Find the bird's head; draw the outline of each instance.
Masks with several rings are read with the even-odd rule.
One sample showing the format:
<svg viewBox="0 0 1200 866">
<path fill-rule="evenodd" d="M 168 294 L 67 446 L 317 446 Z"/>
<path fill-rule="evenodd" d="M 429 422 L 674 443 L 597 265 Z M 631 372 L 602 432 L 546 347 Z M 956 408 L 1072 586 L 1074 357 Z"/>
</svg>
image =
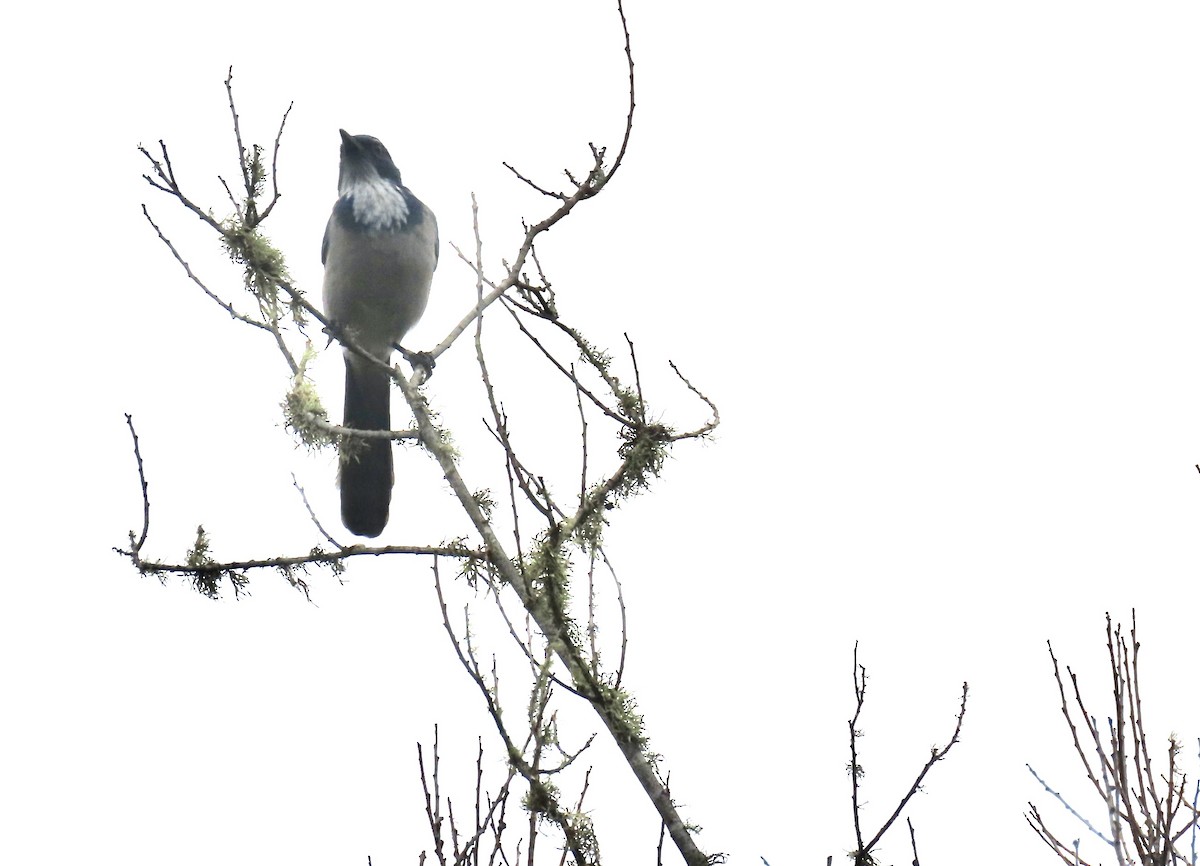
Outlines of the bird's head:
<svg viewBox="0 0 1200 866">
<path fill-rule="evenodd" d="M 377 138 L 367 135 L 351 135 L 344 130 L 339 130 L 342 141 L 340 152 L 340 162 L 338 186 L 339 195 L 344 195 L 357 185 L 364 184 L 372 185 L 382 181 L 399 187 L 401 183 L 400 172 L 383 143 Z"/>
</svg>

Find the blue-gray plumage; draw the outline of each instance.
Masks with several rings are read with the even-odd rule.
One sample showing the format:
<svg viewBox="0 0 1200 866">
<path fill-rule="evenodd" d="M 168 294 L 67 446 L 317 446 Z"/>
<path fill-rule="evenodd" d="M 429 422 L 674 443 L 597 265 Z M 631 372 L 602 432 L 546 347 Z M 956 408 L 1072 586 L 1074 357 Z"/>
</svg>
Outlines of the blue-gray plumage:
<svg viewBox="0 0 1200 866">
<path fill-rule="evenodd" d="M 435 216 L 402 184 L 400 173 L 383 144 L 371 135 L 352 136 L 340 129 L 342 139 L 337 200 L 325 231 L 322 247 L 324 309 L 327 316 L 357 346 L 380 360 L 389 361 L 393 344 L 398 343 L 424 312 L 438 255 L 438 234 Z M 342 522 L 354 535 L 377 537 L 387 524 L 393 484 L 391 440 L 358 439 L 351 455 L 342 456 L 340 474 Z M 390 430 L 391 380 L 387 371 L 345 349 L 346 379 L 343 427 L 367 430 Z"/>
</svg>

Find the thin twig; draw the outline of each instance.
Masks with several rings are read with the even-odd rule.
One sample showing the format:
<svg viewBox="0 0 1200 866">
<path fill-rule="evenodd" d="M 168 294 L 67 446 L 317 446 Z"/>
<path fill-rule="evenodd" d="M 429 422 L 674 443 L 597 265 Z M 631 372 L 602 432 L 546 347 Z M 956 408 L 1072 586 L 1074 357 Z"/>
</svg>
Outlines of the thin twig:
<svg viewBox="0 0 1200 866">
<path fill-rule="evenodd" d="M 126 422 L 131 434 L 138 475 L 143 503 L 143 522 L 140 535 L 135 542 L 132 530 L 130 534 L 131 546 L 130 556 L 138 557 L 147 537 L 150 517 L 150 504 L 148 494 L 148 483 L 146 479 L 143 460 L 140 450 L 140 443 L 133 423 L 131 414 L 125 413 Z"/>
<path fill-rule="evenodd" d="M 956 717 L 956 724 L 952 735 L 946 745 L 940 748 L 934 747 L 931 751 L 930 757 L 918 774 L 907 794 L 903 797 L 893 813 L 875 835 L 868 845 L 868 850 L 872 850 L 900 814 L 914 794 L 918 791 L 924 778 L 936 763 L 944 759 L 952 747 L 959 742 L 961 730 L 966 710 L 968 694 L 968 684 L 963 682 L 960 707 Z"/>
<path fill-rule="evenodd" d="M 160 228 L 149 215 L 147 207 L 143 203 L 142 208 L 143 215 L 153 228 L 161 241 L 167 246 L 173 256 L 184 270 L 189 279 L 233 318 L 246 324 L 265 330 L 271 330 L 268 325 L 245 314 L 238 313 L 232 305 L 221 298 L 207 287 L 191 269 L 189 264 L 182 257 L 171 241 L 167 238 Z"/>
<path fill-rule="evenodd" d="M 1047 782 L 1041 778 L 1031 765 L 1027 763 L 1026 766 L 1029 771 L 1045 790 L 1053 796 L 1077 819 L 1090 831 L 1107 845 L 1111 846 L 1113 841 L 1096 828 L 1085 818 L 1076 811 L 1066 800 L 1060 792 L 1051 788 Z"/>
</svg>

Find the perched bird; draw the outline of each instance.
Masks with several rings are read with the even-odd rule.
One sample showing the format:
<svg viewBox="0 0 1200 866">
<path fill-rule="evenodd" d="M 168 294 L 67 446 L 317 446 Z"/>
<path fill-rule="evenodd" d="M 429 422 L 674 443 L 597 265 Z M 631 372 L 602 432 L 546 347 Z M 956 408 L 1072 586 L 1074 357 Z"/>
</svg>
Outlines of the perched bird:
<svg viewBox="0 0 1200 866">
<path fill-rule="evenodd" d="M 370 135 L 353 136 L 340 129 L 341 143 L 338 196 L 324 234 L 322 249 L 324 311 L 339 333 L 370 355 L 389 363 L 393 344 L 398 343 L 424 313 L 439 252 L 437 224 L 433 213 L 402 184 L 400 173 L 383 143 Z M 387 524 L 393 484 L 392 441 L 384 439 L 357 439 L 340 462 L 341 515 L 346 529 L 359 536 L 377 537 Z M 346 371 L 343 427 L 365 430 L 390 430 L 391 381 L 388 371 L 343 348 Z"/>
</svg>

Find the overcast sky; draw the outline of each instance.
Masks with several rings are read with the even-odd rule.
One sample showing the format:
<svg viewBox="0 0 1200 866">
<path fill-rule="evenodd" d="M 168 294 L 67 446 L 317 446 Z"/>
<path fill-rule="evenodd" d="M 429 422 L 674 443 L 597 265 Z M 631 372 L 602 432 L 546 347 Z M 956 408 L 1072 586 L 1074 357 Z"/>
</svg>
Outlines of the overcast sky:
<svg viewBox="0 0 1200 866">
<path fill-rule="evenodd" d="M 868 826 L 885 817 L 929 752 L 951 734 L 962 681 L 972 686 L 963 737 L 911 804 L 924 864 L 1054 863 L 1020 817 L 1032 797 L 1070 840 L 1083 834 L 1026 773 L 1030 762 L 1097 821 L 1059 713 L 1045 641 L 1078 670 L 1098 716 L 1107 714 L 1103 614 L 1138 612 L 1144 702 L 1161 762 L 1170 730 L 1183 736 L 1189 776 L 1197 777 L 1200 473 L 1198 233 L 1200 229 L 1200 11 L 1191 3 L 629 3 L 639 100 L 627 163 L 609 189 L 551 232 L 539 248 L 565 316 L 619 356 L 629 333 L 653 410 L 681 428 L 706 418 L 668 371 L 668 358 L 720 405 L 723 424 L 709 443 L 679 445 L 654 490 L 612 514 L 607 547 L 623 578 L 630 616 L 628 680 L 702 847 L 741 864 L 821 864 L 853 847 L 846 746 L 854 642 L 871 676 L 862 740 Z M 280 422 L 287 373 L 268 341 L 231 321 L 190 283 L 141 218 L 143 201 L 210 284 L 236 297 L 238 278 L 198 222 L 145 185 L 137 145 L 167 140 L 181 178 L 220 217 L 227 209 L 215 175 L 236 176 L 223 79 L 232 64 L 245 137 L 266 144 L 294 101 L 278 169 L 284 196 L 265 230 L 283 248 L 296 283 L 319 296 L 321 231 L 336 193 L 338 128 L 380 136 L 441 225 L 442 256 L 429 309 L 408 343 L 433 346 L 473 303 L 474 279 L 448 247 L 471 243 L 470 192 L 478 194 L 488 261 L 511 258 L 521 219 L 540 220 L 548 206 L 503 170 L 505 160 L 546 185 L 589 166 L 588 142 L 617 147 L 628 97 L 618 18 L 607 2 L 270 3 L 18 5 L 4 38 L 7 334 L 5 343 L 7 558 L 1 614 L 0 862 L 248 865 L 412 864 L 428 844 L 414 746 L 441 724 L 446 787 L 467 802 L 479 734 L 497 775 L 502 751 L 442 631 L 427 561 L 354 562 L 340 583 L 314 575 L 311 604 L 270 574 L 255 575 L 251 598 L 210 602 L 177 583 L 142 578 L 113 552 L 141 522 L 141 504 L 124 412 L 137 422 L 154 503 L 148 556 L 178 561 L 203 522 L 221 559 L 303 552 L 319 542 L 290 481 L 294 472 L 328 525 L 336 526 L 335 458 L 298 451 Z M 658 829 L 629 771 L 598 745 L 592 806 L 607 863 L 652 863 Z M 428 458 L 401 448 L 388 543 L 430 544 L 470 531 Z M 428 389 L 478 482 L 490 456 L 469 345 L 445 355 Z M 579 437 L 572 406 L 543 419 L 515 353 L 502 386 L 527 427 L 561 423 L 562 452 L 540 455 L 570 467 Z M 313 370 L 319 385 L 338 395 L 341 361 L 330 350 Z M 883 843 L 883 863 L 911 861 L 903 827 Z M 596 725 L 575 713 L 563 737 L 577 747 Z"/>
</svg>

